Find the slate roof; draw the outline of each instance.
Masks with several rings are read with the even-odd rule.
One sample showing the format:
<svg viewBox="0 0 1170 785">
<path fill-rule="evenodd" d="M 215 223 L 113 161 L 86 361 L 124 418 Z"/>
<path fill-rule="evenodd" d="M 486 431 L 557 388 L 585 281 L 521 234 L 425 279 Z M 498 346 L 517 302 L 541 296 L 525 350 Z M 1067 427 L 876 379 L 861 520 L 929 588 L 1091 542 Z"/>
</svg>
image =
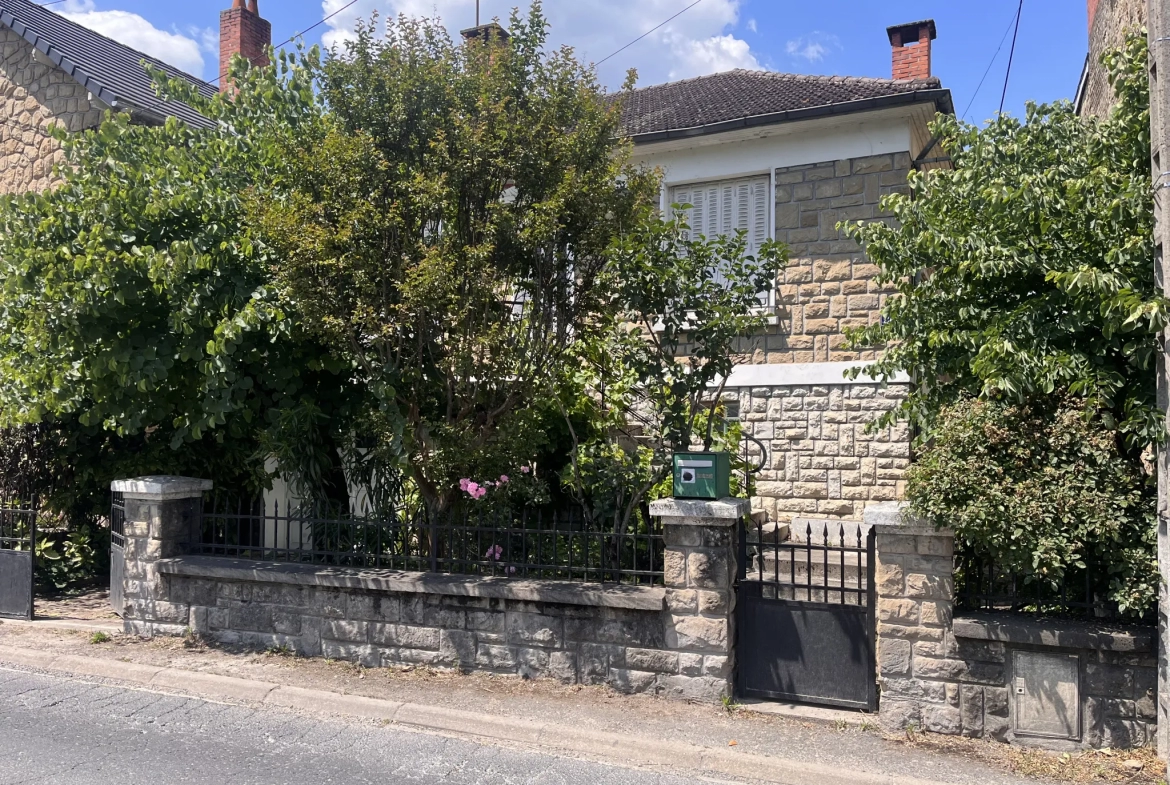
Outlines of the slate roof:
<svg viewBox="0 0 1170 785">
<path fill-rule="evenodd" d="M 17 33 L 103 102 L 117 109 L 135 109 L 158 122 L 173 115 L 193 125 L 208 126 L 209 121 L 189 106 L 177 101 L 163 101 L 157 97 L 151 82 L 142 65 L 143 60 L 172 76 L 182 78 L 194 84 L 200 93 L 210 97 L 218 91 L 215 86 L 73 22 L 27 0 L 0 0 L 0 23 Z"/>
<path fill-rule="evenodd" d="M 838 114 L 903 103 L 934 100 L 941 111 L 953 111 L 949 90 L 943 89 L 938 78 L 911 81 L 870 78 L 802 75 L 737 69 L 731 71 L 648 87 L 618 94 L 623 103 L 623 126 L 627 134 L 635 138 L 696 135 L 755 124 L 764 124 L 822 114 Z"/>
</svg>

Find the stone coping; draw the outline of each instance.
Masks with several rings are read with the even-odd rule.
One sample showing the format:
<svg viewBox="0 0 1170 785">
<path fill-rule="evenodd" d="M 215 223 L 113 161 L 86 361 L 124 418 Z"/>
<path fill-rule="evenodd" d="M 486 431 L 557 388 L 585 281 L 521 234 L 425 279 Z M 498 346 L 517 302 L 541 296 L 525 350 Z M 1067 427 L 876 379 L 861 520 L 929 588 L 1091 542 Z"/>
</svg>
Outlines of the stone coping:
<svg viewBox="0 0 1170 785">
<path fill-rule="evenodd" d="M 750 512 L 750 500 L 741 498 L 727 497 L 717 500 L 672 498 L 653 500 L 649 506 L 650 516 L 688 519 L 671 523 L 690 525 L 731 525 L 742 518 Z"/>
<path fill-rule="evenodd" d="M 956 637 L 963 638 L 1050 647 L 1141 653 L 1152 653 L 1155 649 L 1156 628 L 1137 626 L 1129 627 L 1063 619 L 1038 619 L 1013 614 L 971 613 L 953 618 L 953 632 Z"/>
<path fill-rule="evenodd" d="M 115 480 L 111 482 L 111 491 L 124 493 L 124 498 L 131 498 L 164 501 L 178 499 L 199 498 L 203 492 L 212 489 L 214 483 L 210 480 L 177 476 L 146 476 L 130 479 Z"/>
<path fill-rule="evenodd" d="M 466 576 L 382 569 L 331 567 L 308 564 L 267 562 L 211 556 L 184 556 L 157 561 L 159 574 L 185 577 L 354 589 L 369 591 L 402 592 L 505 599 L 523 601 L 657 611 L 664 609 L 666 590 L 662 587 L 579 583 L 567 581 L 510 579 L 501 577 Z"/>
</svg>

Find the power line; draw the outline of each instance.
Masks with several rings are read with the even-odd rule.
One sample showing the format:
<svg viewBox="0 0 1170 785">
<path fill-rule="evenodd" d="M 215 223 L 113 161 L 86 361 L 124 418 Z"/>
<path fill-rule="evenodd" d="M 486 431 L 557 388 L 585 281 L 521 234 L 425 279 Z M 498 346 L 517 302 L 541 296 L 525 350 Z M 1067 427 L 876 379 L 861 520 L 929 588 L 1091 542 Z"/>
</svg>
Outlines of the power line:
<svg viewBox="0 0 1170 785">
<path fill-rule="evenodd" d="M 1020 0 L 1017 12 L 1013 37 L 1002 94 L 998 113 L 1002 115 L 1004 102 L 1006 98 L 1006 93 L 1010 76 L 1018 34 L 1020 20 L 1022 13 L 1023 0 Z"/>
<path fill-rule="evenodd" d="M 299 37 L 321 25 L 349 8 L 358 2 L 358 0 L 352 0 L 343 6 L 336 11 L 326 16 L 314 24 L 302 31 L 295 33 L 290 37 L 272 48 L 275 50 L 279 49 Z M 214 84 L 222 79 L 228 73 L 222 73 L 207 84 Z M 63 0 L 54 0 L 58 2 Z"/>
<path fill-rule="evenodd" d="M 695 0 L 695 1 L 658 25 L 596 63 L 593 65 L 598 66 L 637 43 L 652 33 L 664 26 L 695 6 L 699 4 L 703 0 Z"/>
<path fill-rule="evenodd" d="M 972 96 L 970 101 L 963 113 L 962 118 L 966 118 L 972 106 L 997 58 L 1008 35 L 1012 31 L 1014 23 L 1014 19 L 1009 21 L 999 44 Z"/>
<path fill-rule="evenodd" d="M 296 38 L 312 30 L 331 19 L 355 4 L 359 0 L 351 0 L 346 5 L 325 17 L 305 30 L 295 34 L 274 48 L 277 49 L 289 43 Z"/>
</svg>

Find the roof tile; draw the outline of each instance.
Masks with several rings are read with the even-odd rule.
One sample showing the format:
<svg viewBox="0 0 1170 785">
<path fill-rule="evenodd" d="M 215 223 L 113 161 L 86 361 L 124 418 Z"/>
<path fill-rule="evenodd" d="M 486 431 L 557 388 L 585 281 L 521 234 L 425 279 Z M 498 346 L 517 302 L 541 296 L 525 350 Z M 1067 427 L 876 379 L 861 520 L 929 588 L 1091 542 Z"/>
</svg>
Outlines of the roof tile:
<svg viewBox="0 0 1170 785">
<path fill-rule="evenodd" d="M 163 101 L 156 94 L 151 80 L 142 65 L 143 61 L 173 76 L 191 82 L 203 96 L 211 97 L 217 93 L 216 87 L 150 56 L 124 45 L 26 0 L 0 0 L 0 23 L 12 29 L 48 57 L 96 96 L 107 103 L 116 102 L 119 108 L 136 108 L 160 119 L 173 115 L 194 125 L 205 126 L 210 122 L 189 106 L 177 101 Z"/>
<path fill-rule="evenodd" d="M 698 127 L 763 115 L 935 89 L 941 86 L 937 78 L 915 81 L 852 77 L 803 75 L 738 69 L 731 71 L 643 88 L 618 94 L 623 102 L 623 128 L 630 136 Z"/>
</svg>

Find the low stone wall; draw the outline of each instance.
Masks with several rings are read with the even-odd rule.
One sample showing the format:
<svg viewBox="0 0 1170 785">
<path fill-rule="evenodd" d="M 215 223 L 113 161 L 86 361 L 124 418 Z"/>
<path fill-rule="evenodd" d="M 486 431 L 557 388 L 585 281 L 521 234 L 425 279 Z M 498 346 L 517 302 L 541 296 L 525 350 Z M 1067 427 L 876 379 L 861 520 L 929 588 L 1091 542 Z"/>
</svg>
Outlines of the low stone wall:
<svg viewBox="0 0 1170 785">
<path fill-rule="evenodd" d="M 530 677 L 552 677 L 567 683 L 605 684 L 626 692 L 651 692 L 677 698 L 714 701 L 731 694 L 735 560 L 739 519 L 748 511 L 746 499 L 711 502 L 659 501 L 651 509 L 664 522 L 664 587 L 627 586 L 473 577 L 397 571 L 337 568 L 184 555 L 182 545 L 198 517 L 198 498 L 182 497 L 177 478 L 150 478 L 114 483 L 125 495 L 126 567 L 125 631 L 146 636 L 192 632 L 226 643 L 242 643 L 258 647 L 286 646 L 305 656 L 321 656 L 358 662 L 370 667 L 410 665 L 492 671 Z"/>
<path fill-rule="evenodd" d="M 904 520 L 896 506 L 867 510 L 867 520 L 876 527 L 878 614 L 877 635 L 881 722 L 891 730 L 912 727 L 936 733 L 982 737 L 1060 749 L 1141 746 L 1153 740 L 1156 728 L 1157 656 L 1154 628 L 1123 628 L 1061 620 L 1040 620 L 1014 614 L 973 614 L 954 618 L 953 534 Z"/>
</svg>

